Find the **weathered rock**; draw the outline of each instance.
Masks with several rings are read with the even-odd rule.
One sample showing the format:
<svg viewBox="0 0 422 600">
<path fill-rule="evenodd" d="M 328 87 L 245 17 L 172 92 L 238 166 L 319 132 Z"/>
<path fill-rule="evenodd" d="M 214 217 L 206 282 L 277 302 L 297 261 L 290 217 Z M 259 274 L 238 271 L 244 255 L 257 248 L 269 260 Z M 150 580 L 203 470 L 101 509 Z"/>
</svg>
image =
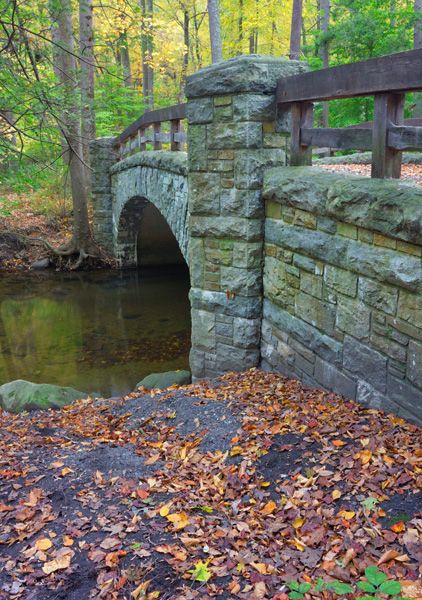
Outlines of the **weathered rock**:
<svg viewBox="0 0 422 600">
<path fill-rule="evenodd" d="M 31 269 L 39 270 L 48 268 L 50 265 L 50 259 L 48 258 L 45 258 L 34 261 L 30 266 Z"/>
<path fill-rule="evenodd" d="M 23 380 L 16 380 L 0 386 L 0 405 L 3 409 L 13 413 L 17 413 L 29 410 L 47 409 L 52 408 L 58 409 L 78 399 L 86 397 L 88 394 L 74 389 L 70 387 L 66 387 L 48 384 L 37 384 Z"/>
<path fill-rule="evenodd" d="M 159 373 L 153 373 L 147 376 L 136 385 L 136 388 L 143 387 L 150 389 L 158 388 L 159 389 L 164 389 L 173 385 L 183 385 L 191 383 L 191 375 L 190 371 L 183 370 L 171 371 Z"/>
</svg>

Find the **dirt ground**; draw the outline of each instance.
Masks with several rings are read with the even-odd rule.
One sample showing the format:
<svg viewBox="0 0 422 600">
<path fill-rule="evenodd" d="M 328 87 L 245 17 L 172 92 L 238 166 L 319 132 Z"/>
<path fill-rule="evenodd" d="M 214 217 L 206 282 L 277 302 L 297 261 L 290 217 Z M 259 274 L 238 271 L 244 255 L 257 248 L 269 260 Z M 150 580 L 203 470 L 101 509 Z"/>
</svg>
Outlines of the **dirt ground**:
<svg viewBox="0 0 422 600">
<path fill-rule="evenodd" d="M 13 415 L 0 411 L 0 599 L 53 600 L 123 599 L 264 598 L 287 600 L 288 581 L 315 582 L 320 577 L 356 585 L 368 565 L 378 565 L 388 578 L 401 582 L 408 598 L 421 598 L 422 529 L 421 510 L 421 429 L 399 418 L 368 409 L 330 393 L 306 387 L 295 381 L 254 369 L 242 374 L 228 374 L 217 382 L 204 382 L 160 392 L 141 390 L 124 398 L 80 400 L 62 410 Z M 306 598 L 339 598 L 332 592 L 307 593 Z M 357 598 L 363 593 L 341 594 L 342 598 Z"/>
</svg>

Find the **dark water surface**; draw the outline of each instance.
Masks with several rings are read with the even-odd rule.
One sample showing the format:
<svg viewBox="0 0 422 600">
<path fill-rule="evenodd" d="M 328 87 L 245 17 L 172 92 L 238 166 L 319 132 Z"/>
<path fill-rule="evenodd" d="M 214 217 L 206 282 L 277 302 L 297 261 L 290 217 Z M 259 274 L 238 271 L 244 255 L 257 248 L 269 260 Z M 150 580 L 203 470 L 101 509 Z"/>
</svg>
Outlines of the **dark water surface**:
<svg viewBox="0 0 422 600">
<path fill-rule="evenodd" d="M 189 280 L 187 271 L 177 266 L 159 269 L 138 271 L 105 271 L 72 274 L 60 273 L 0 274 L 0 384 L 16 379 L 25 379 L 38 383 L 50 383 L 70 386 L 89 393 L 97 392 L 104 396 L 121 395 L 131 390 L 140 379 L 151 372 L 187 368 L 190 343 Z"/>
</svg>

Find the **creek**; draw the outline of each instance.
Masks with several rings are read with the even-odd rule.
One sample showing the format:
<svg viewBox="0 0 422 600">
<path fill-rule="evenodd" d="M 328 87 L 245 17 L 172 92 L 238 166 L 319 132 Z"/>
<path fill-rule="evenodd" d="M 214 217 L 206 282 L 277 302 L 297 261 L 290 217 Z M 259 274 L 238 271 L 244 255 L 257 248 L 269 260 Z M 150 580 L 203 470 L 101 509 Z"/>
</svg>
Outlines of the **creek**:
<svg viewBox="0 0 422 600">
<path fill-rule="evenodd" d="M 132 390 L 138 381 L 151 372 L 188 368 L 190 343 L 189 275 L 181 265 L 135 271 L 102 271 L 79 273 L 40 272 L 23 274 L 3 273 L 0 277 L 0 384 L 17 379 L 68 386 L 90 393 L 98 393 L 105 397 L 122 395 Z"/>
</svg>

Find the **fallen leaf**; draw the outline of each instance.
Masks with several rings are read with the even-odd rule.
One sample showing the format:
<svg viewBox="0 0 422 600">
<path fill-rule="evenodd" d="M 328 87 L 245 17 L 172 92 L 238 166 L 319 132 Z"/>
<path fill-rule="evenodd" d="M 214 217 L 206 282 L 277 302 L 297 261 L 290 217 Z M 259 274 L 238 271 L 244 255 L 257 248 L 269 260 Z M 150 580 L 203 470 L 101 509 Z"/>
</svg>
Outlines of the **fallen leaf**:
<svg viewBox="0 0 422 600">
<path fill-rule="evenodd" d="M 45 551 L 52 547 L 53 544 L 49 538 L 41 538 L 43 539 L 38 539 L 35 544 L 36 549 L 40 551 Z"/>
</svg>

